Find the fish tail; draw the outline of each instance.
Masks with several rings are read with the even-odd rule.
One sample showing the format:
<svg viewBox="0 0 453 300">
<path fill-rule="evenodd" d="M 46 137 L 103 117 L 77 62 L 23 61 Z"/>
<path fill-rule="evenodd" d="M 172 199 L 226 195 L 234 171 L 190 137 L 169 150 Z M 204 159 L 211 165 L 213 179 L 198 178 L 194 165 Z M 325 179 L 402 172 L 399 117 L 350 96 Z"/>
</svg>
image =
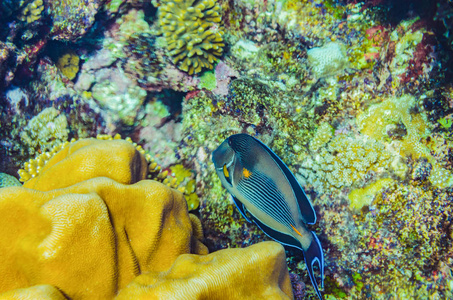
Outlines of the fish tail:
<svg viewBox="0 0 453 300">
<path fill-rule="evenodd" d="M 321 273 L 321 290 L 324 286 L 324 261 L 322 248 L 318 239 L 315 233 L 311 232 L 313 238 L 309 247 L 304 253 L 304 257 L 306 264 L 309 276 L 319 298 L 322 300 L 322 296 L 319 290 L 317 282 L 313 272 L 313 266 L 315 262 L 317 262 Z"/>
</svg>

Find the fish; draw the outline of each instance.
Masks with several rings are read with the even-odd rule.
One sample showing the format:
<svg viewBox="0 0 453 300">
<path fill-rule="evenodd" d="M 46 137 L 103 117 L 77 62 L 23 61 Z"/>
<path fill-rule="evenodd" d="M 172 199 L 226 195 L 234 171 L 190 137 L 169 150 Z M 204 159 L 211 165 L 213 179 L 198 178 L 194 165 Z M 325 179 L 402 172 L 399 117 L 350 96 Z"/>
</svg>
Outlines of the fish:
<svg viewBox="0 0 453 300">
<path fill-rule="evenodd" d="M 316 234 L 308 229 L 306 225 L 312 225 L 316 223 L 316 213 L 309 199 L 293 174 L 282 160 L 267 146 L 259 140 L 247 134 L 234 134 L 227 138 L 212 154 L 212 159 L 217 174 L 222 184 L 231 195 L 235 204 L 243 217 L 249 222 L 253 221 L 267 235 L 282 244 L 301 250 L 303 253 L 309 276 L 319 299 L 323 299 L 314 275 L 313 266 L 317 262 L 321 275 L 321 289 L 324 285 L 324 257 L 322 247 Z"/>
</svg>

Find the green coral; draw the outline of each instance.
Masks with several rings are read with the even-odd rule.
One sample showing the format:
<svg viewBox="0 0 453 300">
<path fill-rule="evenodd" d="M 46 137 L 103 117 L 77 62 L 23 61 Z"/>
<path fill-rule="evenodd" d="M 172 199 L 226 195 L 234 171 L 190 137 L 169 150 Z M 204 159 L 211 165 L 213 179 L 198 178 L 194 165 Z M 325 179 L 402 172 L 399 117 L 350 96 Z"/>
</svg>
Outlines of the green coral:
<svg viewBox="0 0 453 300">
<path fill-rule="evenodd" d="M 49 150 L 68 139 L 68 124 L 66 116 L 62 114 L 56 109 L 51 107 L 45 109 L 35 117 L 31 119 L 29 123 L 25 126 L 24 130 L 19 134 L 23 145 L 27 148 L 30 155 L 35 155 L 36 152 L 44 152 Z"/>
<path fill-rule="evenodd" d="M 430 125 L 427 121 L 427 117 L 425 112 L 414 113 L 414 108 L 417 108 L 416 99 L 410 95 L 404 95 L 397 98 L 389 98 L 381 103 L 374 105 L 357 117 L 357 124 L 361 132 L 379 141 L 383 142 L 392 138 L 389 133 L 395 132 L 399 125 L 403 125 L 405 130 L 405 134 L 397 140 L 392 141 L 393 147 L 399 150 L 401 156 L 411 156 L 416 159 L 426 158 L 432 165 L 432 170 L 429 179 L 432 184 L 440 188 L 445 188 L 453 185 L 453 174 L 442 167 L 436 159 L 431 155 L 431 151 L 423 140 L 431 134 Z"/>
<path fill-rule="evenodd" d="M 198 88 L 201 89 L 205 89 L 211 91 L 215 89 L 217 85 L 215 74 L 215 73 L 211 71 L 206 71 L 208 72 L 204 72 L 202 76 L 200 78 L 200 83 L 198 84 Z"/>
<path fill-rule="evenodd" d="M 344 44 L 337 42 L 330 42 L 322 47 L 318 47 L 310 49 L 307 53 L 308 62 L 313 72 L 317 78 L 320 78 L 333 75 L 338 73 L 342 71 L 347 67 L 348 61 L 346 54 L 346 47 Z"/>
<path fill-rule="evenodd" d="M 6 187 L 17 186 L 21 186 L 21 183 L 15 177 L 5 173 L 1 173 L 0 171 L 0 188 Z"/>
<path fill-rule="evenodd" d="M 124 76 L 123 72 L 119 72 L 116 74 L 112 72 L 110 77 L 96 83 L 92 89 L 92 95 L 103 107 L 112 111 L 127 125 L 133 125 L 135 120 L 138 108 L 141 107 L 147 95 L 147 91 L 136 85 L 131 84 L 125 85 L 132 82 Z M 123 80 L 126 82 L 124 86 L 120 86 L 115 80 Z"/>
<path fill-rule="evenodd" d="M 192 75 L 201 72 L 202 68 L 212 69 L 214 64 L 222 54 L 224 45 L 223 40 L 223 31 L 220 24 L 221 20 L 219 12 L 221 7 L 213 0 L 203 0 L 199 1 L 191 0 L 178 0 L 172 1 L 166 0 L 161 2 L 158 13 L 159 17 L 159 25 L 167 43 L 167 48 L 173 59 L 173 63 L 180 69 Z"/>
<path fill-rule="evenodd" d="M 318 127 L 318 128 L 314 136 L 309 145 L 309 149 L 314 152 L 316 151 L 324 145 L 332 138 L 334 129 L 333 128 L 329 123 L 325 122 Z"/>
</svg>

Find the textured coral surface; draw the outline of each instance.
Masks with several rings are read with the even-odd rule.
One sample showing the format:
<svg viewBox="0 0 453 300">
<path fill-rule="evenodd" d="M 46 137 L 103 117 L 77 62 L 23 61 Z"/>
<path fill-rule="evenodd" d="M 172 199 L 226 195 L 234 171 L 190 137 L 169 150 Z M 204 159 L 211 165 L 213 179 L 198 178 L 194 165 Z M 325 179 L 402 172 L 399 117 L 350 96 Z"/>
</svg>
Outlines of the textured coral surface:
<svg viewBox="0 0 453 300">
<path fill-rule="evenodd" d="M 224 31 L 220 28 L 220 23 L 221 19 L 219 14 L 220 6 L 213 0 L 204 0 L 200 1 L 188 0 L 179 0 L 175 1 L 163 1 L 159 9 L 159 24 L 167 43 L 167 48 L 173 58 L 173 62 L 182 70 L 187 72 L 191 75 L 199 72 L 204 68 L 212 69 L 214 63 L 222 53 L 224 45 L 222 36 Z"/>
<path fill-rule="evenodd" d="M 69 143 L 46 163 L 40 174 L 27 182 L 25 187 L 10 187 L 0 189 L 0 294 L 1 299 L 35 299 L 42 296 L 51 299 L 69 298 L 74 299 L 112 298 L 120 291 L 119 297 L 126 298 L 161 299 L 174 294 L 174 289 L 181 291 L 188 298 L 208 296 L 219 299 L 226 297 L 232 299 L 248 297 L 261 298 L 290 299 L 292 295 L 291 284 L 285 262 L 285 254 L 281 246 L 273 242 L 260 244 L 246 250 L 226 250 L 207 255 L 207 248 L 200 241 L 203 235 L 199 219 L 188 213 L 186 201 L 182 193 L 156 181 L 145 180 L 148 167 L 145 157 L 129 142 L 122 140 L 85 139 Z M 261 270 L 259 278 L 254 275 L 257 269 Z M 252 282 L 245 279 L 255 277 Z"/>
<path fill-rule="evenodd" d="M 292 292 L 289 275 L 286 269 L 285 254 L 282 246 L 274 242 L 264 242 L 242 249 L 225 249 L 208 255 L 200 256 L 187 254 L 178 257 L 170 270 L 157 274 L 150 273 L 141 275 L 119 293 L 118 299 L 167 299 L 171 300 L 186 299 L 238 299 L 292 299 Z M 273 275 L 269 270 L 275 270 Z M 246 284 L 243 283 L 246 277 Z"/>
</svg>

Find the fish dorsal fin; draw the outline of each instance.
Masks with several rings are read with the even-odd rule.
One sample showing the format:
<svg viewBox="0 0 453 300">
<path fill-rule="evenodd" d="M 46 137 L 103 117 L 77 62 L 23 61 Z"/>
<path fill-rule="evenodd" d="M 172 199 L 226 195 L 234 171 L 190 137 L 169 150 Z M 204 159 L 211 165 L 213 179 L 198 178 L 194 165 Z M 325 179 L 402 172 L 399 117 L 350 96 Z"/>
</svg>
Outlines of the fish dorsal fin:
<svg viewBox="0 0 453 300">
<path fill-rule="evenodd" d="M 293 189 L 295 196 L 297 200 L 300 212 L 303 219 L 304 223 L 309 224 L 316 224 L 316 216 L 315 211 L 310 201 L 300 185 L 294 175 L 283 161 L 267 146 L 262 142 L 255 138 L 254 138 L 270 155 L 285 175 L 290 184 Z"/>
<path fill-rule="evenodd" d="M 252 215 L 251 214 L 252 219 L 257 226 L 268 236 L 278 242 L 284 245 L 292 247 L 300 250 L 303 251 L 302 247 L 299 241 L 297 240 L 293 237 L 275 230 L 269 227 L 260 221 Z"/>
<path fill-rule="evenodd" d="M 247 212 L 245 207 L 244 204 L 235 197 L 232 195 L 231 195 L 236 206 L 239 210 L 241 214 L 247 222 L 251 222 L 249 218 L 247 216 Z"/>
</svg>

